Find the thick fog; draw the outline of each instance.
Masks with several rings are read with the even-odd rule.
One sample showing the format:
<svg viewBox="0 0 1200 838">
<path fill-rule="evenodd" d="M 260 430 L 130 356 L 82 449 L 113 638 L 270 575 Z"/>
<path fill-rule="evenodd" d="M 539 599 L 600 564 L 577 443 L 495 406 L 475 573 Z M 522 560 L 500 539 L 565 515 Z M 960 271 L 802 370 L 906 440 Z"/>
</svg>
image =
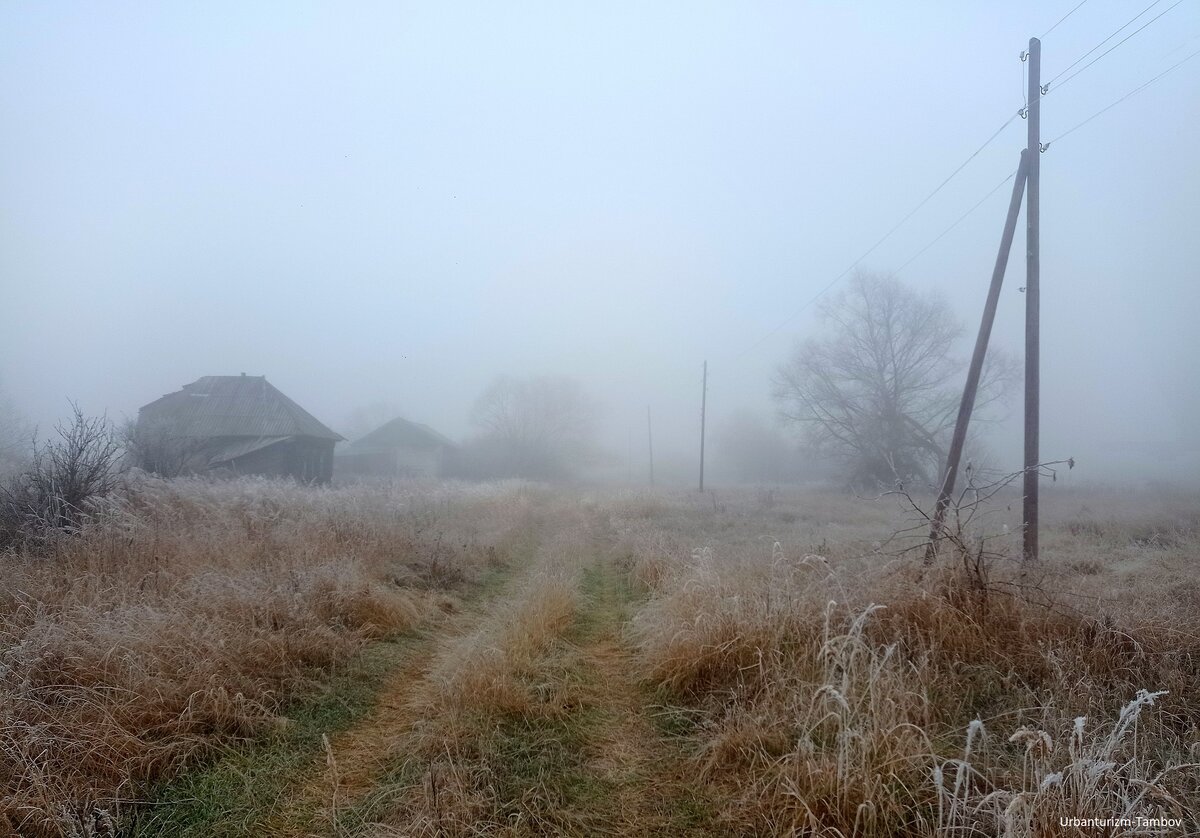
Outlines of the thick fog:
<svg viewBox="0 0 1200 838">
<path fill-rule="evenodd" d="M 572 376 L 594 397 L 611 472 L 644 476 L 647 405 L 651 408 L 660 474 L 693 474 L 699 435 L 702 362 L 709 361 L 709 439 L 733 415 L 773 418 L 770 377 L 798 340 L 818 333 L 813 301 L 1022 106 L 1022 50 L 1076 5 L 1075 1 L 1004 4 L 490 4 L 5 3 L 0 10 L 0 394 L 44 431 L 71 408 L 119 418 L 203 375 L 261 374 L 330 427 L 350 437 L 374 416 L 404 415 L 460 440 L 470 435 L 473 402 L 498 374 Z M 1200 476 L 1200 156 L 1200 57 L 1188 61 L 1063 139 L 1054 138 L 1200 48 L 1200 3 L 1184 2 L 1043 99 L 1041 175 L 1043 458 L 1077 458 L 1076 480 Z M 967 329 L 961 354 L 968 355 L 992 269 L 1009 191 L 1005 184 L 927 250 L 921 251 L 1016 167 L 1027 124 L 1019 117 L 859 265 L 944 294 Z M 1145 4 L 1087 2 L 1043 40 L 1043 78 L 1052 78 L 1137 13 Z M 1001 298 L 993 345 L 1021 353 L 1025 273 L 1022 219 Z M 1020 468 L 1019 392 L 988 442 L 1001 464 Z M 1167 7 L 1164 3 L 1092 54 L 1090 61 Z"/>
</svg>

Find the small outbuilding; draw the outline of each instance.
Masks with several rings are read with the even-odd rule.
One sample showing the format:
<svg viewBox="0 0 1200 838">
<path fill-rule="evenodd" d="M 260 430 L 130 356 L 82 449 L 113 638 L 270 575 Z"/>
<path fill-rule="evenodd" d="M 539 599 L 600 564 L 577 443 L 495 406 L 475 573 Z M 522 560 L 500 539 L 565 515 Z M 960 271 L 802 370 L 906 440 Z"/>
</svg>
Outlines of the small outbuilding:
<svg viewBox="0 0 1200 838">
<path fill-rule="evenodd" d="M 451 440 L 428 426 L 401 418 L 396 418 L 360 438 L 338 453 L 338 472 L 347 474 L 390 477 L 421 476 L 435 477 L 444 475 L 457 447 Z"/>
<path fill-rule="evenodd" d="M 134 446 L 142 467 L 161 474 L 200 473 L 248 474 L 292 478 L 305 482 L 326 483 L 332 478 L 334 444 L 344 438 L 328 428 L 262 377 L 242 374 L 237 376 L 206 376 L 139 409 Z"/>
</svg>

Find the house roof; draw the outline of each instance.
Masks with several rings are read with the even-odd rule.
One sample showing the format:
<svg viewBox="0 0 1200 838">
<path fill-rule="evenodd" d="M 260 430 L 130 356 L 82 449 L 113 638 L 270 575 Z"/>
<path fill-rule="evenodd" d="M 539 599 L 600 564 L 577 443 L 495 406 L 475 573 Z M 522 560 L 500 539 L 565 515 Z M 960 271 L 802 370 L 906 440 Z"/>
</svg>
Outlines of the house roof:
<svg viewBox="0 0 1200 838">
<path fill-rule="evenodd" d="M 403 447 L 429 450 L 442 447 L 449 448 L 457 447 L 452 441 L 428 426 L 397 417 L 352 443 L 347 450 L 346 454 L 365 454 L 392 450 Z"/>
<path fill-rule="evenodd" d="M 240 437 L 234 440 L 225 442 L 209 449 L 209 454 L 207 462 L 210 467 L 231 463 L 240 458 L 278 443 L 287 441 L 296 438 L 292 436 L 275 437 L 271 435 L 260 437 Z"/>
<path fill-rule="evenodd" d="M 196 438 L 231 437 L 283 437 L 300 436 L 338 441 L 344 439 L 323 424 L 268 382 L 264 376 L 206 376 L 141 408 L 138 421 L 164 425 L 180 436 Z"/>
</svg>

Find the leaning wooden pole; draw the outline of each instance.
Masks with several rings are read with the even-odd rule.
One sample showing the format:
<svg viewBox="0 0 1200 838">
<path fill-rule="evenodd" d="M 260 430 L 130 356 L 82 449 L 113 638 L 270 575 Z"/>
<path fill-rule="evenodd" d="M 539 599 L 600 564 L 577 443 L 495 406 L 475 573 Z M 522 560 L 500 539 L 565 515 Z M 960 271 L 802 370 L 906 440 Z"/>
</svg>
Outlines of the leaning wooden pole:
<svg viewBox="0 0 1200 838">
<path fill-rule="evenodd" d="M 989 289 L 968 373 L 946 462 L 945 472 L 934 511 L 925 558 L 926 565 L 931 563 L 936 553 L 936 546 L 944 524 L 945 515 L 951 499 L 982 372 L 1023 197 L 1027 178 L 1029 154 L 1025 149 L 1021 154 Z"/>
<path fill-rule="evenodd" d="M 1040 100 L 1041 96 L 1040 73 L 1040 40 L 1031 38 L 1028 53 L 1029 73 L 1027 127 L 1028 182 L 1026 199 L 1027 251 L 1024 435 L 1023 512 L 1023 557 L 1026 562 L 1036 561 L 1038 557 L 1039 502 L 1040 366 Z"/>
</svg>

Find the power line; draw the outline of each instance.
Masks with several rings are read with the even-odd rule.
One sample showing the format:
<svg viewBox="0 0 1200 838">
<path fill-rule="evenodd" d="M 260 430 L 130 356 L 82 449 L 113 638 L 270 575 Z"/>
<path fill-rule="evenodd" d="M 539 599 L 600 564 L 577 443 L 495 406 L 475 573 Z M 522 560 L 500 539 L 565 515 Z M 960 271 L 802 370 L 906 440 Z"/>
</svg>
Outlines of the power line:
<svg viewBox="0 0 1200 838">
<path fill-rule="evenodd" d="M 1081 122 L 1042 145 L 1042 151 L 1046 151 L 1051 145 L 1083 127 L 1101 115 L 1144 89 L 1200 54 L 1200 50 L 1196 50 L 1160 73 L 1093 114 Z"/>
<path fill-rule="evenodd" d="M 1181 4 L 1185 0 L 1178 0 L 1167 8 L 1096 57 L 1058 84 L 1059 89 L 1074 78 L 1085 71 L 1100 60 Z M 1089 55 L 1140 17 L 1162 0 L 1156 0 L 1149 6 L 1070 65 L 1042 87 L 1043 94 L 1048 92 L 1052 84 Z"/>
<path fill-rule="evenodd" d="M 1047 88 L 1063 75 L 1069 71 L 1110 40 L 1163 0 L 1154 0 L 1149 5 L 1128 21 L 1065 68 L 1046 83 Z"/>
<path fill-rule="evenodd" d="M 1068 12 L 1044 33 L 1039 38 L 1043 39 L 1080 8 L 1088 2 L 1088 0 L 1083 0 L 1079 3 Z"/>
<path fill-rule="evenodd" d="M 1200 33 L 1187 38 L 1182 42 L 1159 57 L 1162 59 L 1166 59 L 1175 53 L 1187 48 L 1191 43 L 1200 38 Z"/>
<path fill-rule="evenodd" d="M 1142 31 L 1175 8 L 1182 4 L 1183 0 L 1177 0 L 1177 2 L 1160 13 L 1088 63 L 1060 83 L 1059 88 L 1086 70 L 1104 57 L 1118 48 L 1127 41 Z"/>
<path fill-rule="evenodd" d="M 1016 175 L 1018 170 L 1014 170 L 993 187 L 981 198 L 934 238 L 893 272 L 899 274 L 963 222 Z M 1154 83 L 1188 61 L 1200 55 L 1200 48 L 1160 73 L 1071 128 L 1042 145 L 1042 151 L 1046 151 L 1052 143 L 1057 141 L 1079 129 L 1112 108 Z"/>
<path fill-rule="evenodd" d="M 894 275 L 900 273 L 910 264 L 935 245 L 981 206 L 1016 175 L 1017 170 L 1013 170 L 991 189 L 978 201 L 961 215 L 952 223 L 893 272 Z"/>
<path fill-rule="evenodd" d="M 1026 62 L 1027 54 L 1022 50 L 1021 57 L 1021 87 L 1023 106 L 1019 113 L 1026 114 L 1028 107 L 1027 91 L 1026 68 Z"/>
<path fill-rule="evenodd" d="M 1023 108 L 1015 112 L 941 182 L 912 209 L 844 270 L 836 276 L 809 299 L 777 325 L 764 334 L 760 338 L 734 357 L 739 358 L 756 348 L 790 323 L 851 272 L 886 241 L 933 198 L 956 176 L 1006 129 L 1021 113 Z"/>
</svg>

